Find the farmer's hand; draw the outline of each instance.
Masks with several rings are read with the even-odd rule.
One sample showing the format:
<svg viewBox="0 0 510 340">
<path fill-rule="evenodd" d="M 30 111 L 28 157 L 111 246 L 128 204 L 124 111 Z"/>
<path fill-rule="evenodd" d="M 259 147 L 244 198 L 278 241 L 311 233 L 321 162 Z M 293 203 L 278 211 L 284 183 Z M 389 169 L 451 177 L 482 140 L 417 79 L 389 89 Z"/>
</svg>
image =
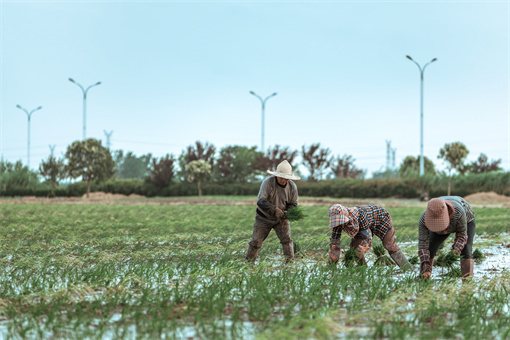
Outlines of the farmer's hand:
<svg viewBox="0 0 510 340">
<path fill-rule="evenodd" d="M 430 279 L 431 275 L 431 272 L 430 271 L 427 271 L 423 272 L 421 275 L 420 273 L 420 278 L 427 280 Z"/>
<path fill-rule="evenodd" d="M 285 218 L 285 214 L 284 213 L 280 208 L 276 207 L 275 210 L 275 215 L 279 220 L 283 220 Z"/>
</svg>

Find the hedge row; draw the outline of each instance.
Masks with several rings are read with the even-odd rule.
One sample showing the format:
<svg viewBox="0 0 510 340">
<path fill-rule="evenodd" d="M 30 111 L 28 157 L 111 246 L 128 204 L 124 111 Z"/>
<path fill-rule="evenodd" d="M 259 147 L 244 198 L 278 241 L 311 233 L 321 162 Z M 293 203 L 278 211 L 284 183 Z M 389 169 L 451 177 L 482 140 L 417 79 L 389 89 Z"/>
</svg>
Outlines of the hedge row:
<svg viewBox="0 0 510 340">
<path fill-rule="evenodd" d="M 423 192 L 428 192 L 430 198 L 447 194 L 448 178 L 436 176 L 435 177 L 390 179 L 339 179 L 314 182 L 310 181 L 296 181 L 300 196 L 324 197 L 381 198 L 393 197 L 400 198 L 418 198 Z M 104 182 L 94 182 L 91 186 L 91 191 L 100 191 L 128 195 L 133 193 L 150 197 L 159 196 L 188 196 L 197 195 L 197 184 L 185 182 L 174 183 L 167 187 L 160 189 L 143 180 L 131 179 L 123 180 L 117 179 Z M 499 173 L 473 174 L 462 176 L 456 176 L 452 178 L 452 195 L 465 196 L 476 192 L 491 191 L 510 196 L 510 172 L 501 172 Z M 254 183 L 219 184 L 215 183 L 203 183 L 202 188 L 204 195 L 257 195 L 260 187 L 260 182 Z M 36 196 L 43 197 L 49 195 L 50 187 L 46 184 L 41 184 L 33 188 L 3 188 L 0 196 Z M 58 186 L 55 191 L 56 196 L 82 196 L 86 191 L 86 182 L 81 182 Z"/>
</svg>

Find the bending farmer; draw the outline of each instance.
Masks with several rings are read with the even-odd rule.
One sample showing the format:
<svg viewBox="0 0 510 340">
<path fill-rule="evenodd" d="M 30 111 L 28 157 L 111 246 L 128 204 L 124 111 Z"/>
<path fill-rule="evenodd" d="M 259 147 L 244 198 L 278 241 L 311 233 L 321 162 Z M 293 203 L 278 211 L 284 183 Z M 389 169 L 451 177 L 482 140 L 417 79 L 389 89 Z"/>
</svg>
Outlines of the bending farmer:
<svg viewBox="0 0 510 340">
<path fill-rule="evenodd" d="M 457 233 L 451 251 L 454 255 L 461 255 L 461 270 L 463 278 L 472 277 L 474 261 L 472 258 L 472 247 L 475 231 L 475 215 L 472 208 L 469 203 L 462 198 L 457 196 L 443 196 L 438 198 L 434 198 L 429 201 L 426 208 L 419 221 L 419 238 L 418 253 L 420 260 L 420 273 L 425 278 L 430 278 L 434 257 L 441 245 L 451 233 Z"/>
<path fill-rule="evenodd" d="M 293 175 L 292 168 L 289 161 L 285 160 L 277 166 L 276 172 L 267 171 L 271 176 L 265 179 L 261 185 L 257 200 L 257 206 L 252 238 L 246 256 L 246 260 L 254 262 L 263 242 L 267 237 L 272 229 L 274 229 L 282 245 L 284 255 L 288 263 L 294 256 L 293 245 L 290 233 L 290 225 L 288 219 L 286 220 L 284 211 L 297 206 L 298 195 L 297 186 L 292 180 L 298 180 L 301 178 Z"/>
<path fill-rule="evenodd" d="M 378 236 L 381 240 L 384 247 L 389 253 L 391 257 L 400 268 L 407 269 L 411 267 L 409 262 L 396 243 L 395 236 L 395 232 L 389 211 L 377 205 L 369 205 L 347 208 L 339 204 L 335 204 L 330 208 L 328 213 L 330 218 L 330 229 L 332 229 L 332 233 L 330 241 L 329 260 L 330 263 L 337 263 L 340 255 L 340 241 L 341 231 L 343 230 L 352 238 L 350 247 L 355 249 L 355 253 L 361 265 L 365 263 L 364 255 L 372 247 L 372 235 Z"/>
</svg>

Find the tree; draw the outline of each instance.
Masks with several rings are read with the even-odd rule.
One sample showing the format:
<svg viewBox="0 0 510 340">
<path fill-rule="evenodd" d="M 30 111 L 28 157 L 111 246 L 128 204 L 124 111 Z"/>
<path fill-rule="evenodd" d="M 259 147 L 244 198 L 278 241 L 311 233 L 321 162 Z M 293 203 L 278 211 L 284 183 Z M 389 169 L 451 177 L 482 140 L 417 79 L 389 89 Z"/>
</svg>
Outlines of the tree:
<svg viewBox="0 0 510 340">
<path fill-rule="evenodd" d="M 39 173 L 51 183 L 51 191 L 50 196 L 53 197 L 55 196 L 54 189 L 55 189 L 55 185 L 59 183 L 59 181 L 65 179 L 67 175 L 66 171 L 66 167 L 63 158 L 56 159 L 53 152 L 53 149 L 51 149 L 51 153 L 46 161 L 42 161 L 39 167 Z"/>
<path fill-rule="evenodd" d="M 257 158 L 255 168 L 262 171 L 269 170 L 276 170 L 276 168 L 282 161 L 287 160 L 291 165 L 294 168 L 293 162 L 298 152 L 297 150 L 292 150 L 288 147 L 282 147 L 279 145 L 275 145 L 275 147 L 271 149 L 270 147 L 265 155 L 260 154 Z"/>
<path fill-rule="evenodd" d="M 443 159 L 447 162 L 448 166 L 448 171 L 449 175 L 448 182 L 448 196 L 451 192 L 451 174 L 452 170 L 457 170 L 460 174 L 464 174 L 467 168 L 464 164 L 464 162 L 469 152 L 467 148 L 463 143 L 459 142 L 454 142 L 449 144 L 447 143 L 440 149 L 438 157 L 439 159 Z"/>
<path fill-rule="evenodd" d="M 160 189 L 167 186 L 172 182 L 174 175 L 174 159 L 173 155 L 166 154 L 166 155 L 158 160 L 155 158 L 152 159 L 152 166 L 149 168 L 148 173 L 147 181 L 151 183 Z"/>
<path fill-rule="evenodd" d="M 147 176 L 150 163 L 151 163 L 152 155 L 151 153 L 138 157 L 130 151 L 124 155 L 123 150 L 117 150 L 115 153 L 115 160 L 117 171 L 118 178 L 123 179 L 128 179 L 132 178 L 143 179 Z"/>
<path fill-rule="evenodd" d="M 345 153 L 342 157 L 338 156 L 333 158 L 331 162 L 331 169 L 336 178 L 362 178 L 364 174 L 364 170 L 357 168 L 354 164 L 355 160 L 352 155 L 347 155 Z"/>
<path fill-rule="evenodd" d="M 214 165 L 214 157 L 216 149 L 213 145 L 206 142 L 203 145 L 201 141 L 196 141 L 195 145 L 191 145 L 187 147 L 185 151 L 183 151 L 179 157 L 179 164 L 180 170 L 179 174 L 182 178 L 186 178 L 190 173 L 186 173 L 186 165 L 192 161 L 199 160 L 204 160 L 212 166 Z"/>
<path fill-rule="evenodd" d="M 305 146 L 302 146 L 302 151 L 303 165 L 310 171 L 310 180 L 320 180 L 322 177 L 323 171 L 330 166 L 331 160 L 329 157 L 330 152 L 329 148 L 321 149 L 320 147 L 320 143 L 312 144 L 306 151 Z"/>
<path fill-rule="evenodd" d="M 82 177 L 87 183 L 87 198 L 89 197 L 90 189 L 90 184 L 92 180 L 96 180 L 100 181 L 110 179 L 115 173 L 115 164 L 109 149 L 102 146 L 101 141 L 93 138 L 90 138 L 85 140 L 73 142 L 67 149 L 65 157 L 68 160 L 66 169 L 70 177 L 75 178 Z"/>
<path fill-rule="evenodd" d="M 39 181 L 37 173 L 31 170 L 27 166 L 23 166 L 22 162 L 18 160 L 15 164 L 5 161 L 0 161 L 0 193 L 10 189 L 21 189 L 19 188 L 26 189 L 33 188 L 35 184 L 39 183 Z"/>
<path fill-rule="evenodd" d="M 412 177 L 419 176 L 420 160 L 422 156 L 413 157 L 415 156 L 407 156 L 403 161 L 399 168 L 398 173 L 400 177 Z M 425 156 L 424 159 L 424 173 L 432 175 L 436 174 L 435 166 L 433 162 L 429 158 Z"/>
<path fill-rule="evenodd" d="M 198 191 L 199 196 L 202 196 L 202 192 L 201 185 L 202 181 L 206 179 L 211 173 L 211 165 L 204 160 L 196 160 L 188 163 L 186 167 L 186 171 L 190 174 L 187 181 L 193 182 L 195 180 L 197 181 Z"/>
<path fill-rule="evenodd" d="M 235 182 L 239 183 L 243 183 L 256 180 L 256 172 L 257 160 L 261 153 L 255 150 L 258 148 L 254 146 L 250 148 L 243 146 L 234 145 L 222 148 L 213 171 L 214 178 L 220 182 L 227 183 L 231 183 Z"/>
<path fill-rule="evenodd" d="M 500 165 L 502 161 L 501 159 L 490 162 L 488 160 L 487 154 L 481 153 L 476 161 L 472 162 L 470 166 L 470 171 L 477 174 L 482 173 L 502 170 L 501 166 Z"/>
</svg>

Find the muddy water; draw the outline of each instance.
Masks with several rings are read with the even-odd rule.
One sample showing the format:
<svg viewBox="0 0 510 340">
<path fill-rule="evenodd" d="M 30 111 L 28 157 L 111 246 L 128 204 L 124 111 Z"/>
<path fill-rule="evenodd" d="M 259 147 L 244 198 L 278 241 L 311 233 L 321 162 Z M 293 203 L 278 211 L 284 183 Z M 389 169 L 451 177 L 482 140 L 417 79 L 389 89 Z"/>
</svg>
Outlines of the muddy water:
<svg viewBox="0 0 510 340">
<path fill-rule="evenodd" d="M 485 277 L 492 276 L 504 270 L 510 270 L 510 248 L 504 244 L 494 245 L 496 246 L 485 247 L 482 252 L 485 257 L 482 261 L 475 261 L 474 270 L 474 277 Z"/>
</svg>

